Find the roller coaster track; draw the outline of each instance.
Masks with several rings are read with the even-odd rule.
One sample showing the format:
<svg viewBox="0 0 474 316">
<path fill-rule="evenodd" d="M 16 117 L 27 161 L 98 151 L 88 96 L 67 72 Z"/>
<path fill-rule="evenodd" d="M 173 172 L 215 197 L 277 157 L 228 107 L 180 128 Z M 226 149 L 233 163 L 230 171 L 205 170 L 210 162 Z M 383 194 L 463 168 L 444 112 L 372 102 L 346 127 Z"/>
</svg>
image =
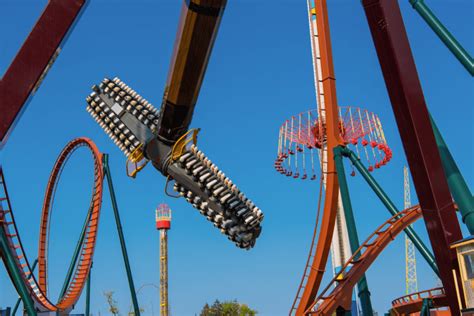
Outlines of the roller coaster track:
<svg viewBox="0 0 474 316">
<path fill-rule="evenodd" d="M 418 205 L 404 210 L 389 219 L 375 230 L 360 247 L 346 263 L 339 273 L 336 275 L 328 285 L 319 295 L 305 312 L 305 315 L 331 315 L 340 305 L 348 311 L 350 307 L 353 288 L 365 272 L 376 259 L 379 255 L 395 238 L 398 234 L 415 221 L 421 217 L 421 210 Z"/>
<path fill-rule="evenodd" d="M 339 130 L 339 120 L 332 52 L 326 1 L 322 0 L 315 0 L 315 8 L 317 15 L 316 21 L 318 33 L 317 40 L 320 54 L 315 62 L 321 65 L 321 73 L 318 77 L 320 90 L 318 96 L 322 98 L 318 101 L 325 106 L 320 108 L 319 114 L 326 126 L 326 141 L 327 153 L 322 160 L 323 165 L 322 170 L 326 183 L 326 189 L 324 195 L 324 204 L 319 233 L 319 237 L 316 243 L 316 228 L 301 283 L 289 314 L 303 315 L 315 298 L 322 280 L 328 258 L 336 221 L 339 193 L 339 184 L 335 168 L 334 154 L 332 149 L 344 143 Z M 322 191 L 319 193 L 321 199 Z"/>
<path fill-rule="evenodd" d="M 432 308 L 447 306 L 447 299 L 443 288 L 440 287 L 410 294 L 404 296 L 396 299 L 392 301 L 392 310 L 398 315 L 407 315 L 413 313 L 419 312 L 422 308 L 423 301 L 426 299 L 431 299 L 433 303 Z"/>
<path fill-rule="evenodd" d="M 0 254 L 5 263 L 8 273 L 19 293 L 25 288 L 31 301 L 24 301 L 26 308 L 31 316 L 32 309 L 28 309 L 28 303 L 32 303 L 35 313 L 45 313 L 53 311 L 66 311 L 72 308 L 79 298 L 84 287 L 91 267 L 94 252 L 102 200 L 103 186 L 103 174 L 102 155 L 94 143 L 86 138 L 77 138 L 67 144 L 56 161 L 48 182 L 41 217 L 39 245 L 39 268 L 38 279 L 33 275 L 31 267 L 25 253 L 14 217 L 3 172 L 0 167 L 0 240 L 5 241 L 0 244 Z M 85 237 L 82 243 L 80 255 L 75 266 L 74 274 L 64 294 L 59 299 L 58 304 L 53 304 L 47 296 L 47 253 L 49 222 L 55 193 L 61 172 L 71 155 L 80 147 L 87 147 L 92 155 L 94 163 L 94 182 L 89 211 L 87 217 Z"/>
</svg>

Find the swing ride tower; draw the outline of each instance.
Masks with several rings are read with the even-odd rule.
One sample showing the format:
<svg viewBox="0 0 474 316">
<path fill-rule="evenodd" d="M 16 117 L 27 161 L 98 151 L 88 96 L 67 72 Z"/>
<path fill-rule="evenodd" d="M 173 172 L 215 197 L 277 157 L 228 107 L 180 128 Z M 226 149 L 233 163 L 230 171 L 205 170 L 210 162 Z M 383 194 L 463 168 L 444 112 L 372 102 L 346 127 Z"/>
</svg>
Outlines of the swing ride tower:
<svg viewBox="0 0 474 316">
<path fill-rule="evenodd" d="M 386 142 L 381 124 L 376 115 L 360 109 L 340 107 L 337 102 L 326 0 L 315 0 L 314 10 L 308 0 L 310 19 L 312 44 L 318 108 L 289 118 L 280 128 L 278 154 L 275 163 L 276 170 L 287 177 L 315 180 L 320 173 L 319 200 L 314 231 L 309 254 L 299 287 L 289 315 L 346 315 L 352 308 L 353 289 L 357 285 L 363 315 L 372 315 L 367 309 L 370 298 L 365 273 L 385 248 L 403 231 L 433 271 L 443 282 L 444 288 L 425 291 L 409 295 L 392 302 L 393 309 L 404 314 L 419 312 L 421 299 L 415 300 L 406 297 L 424 295 L 422 313 L 432 308 L 449 307 L 452 314 L 459 314 L 459 308 L 464 302 L 455 302 L 453 279 L 455 284 L 457 278 L 456 261 L 450 259 L 446 242 L 461 239 L 455 215 L 450 209 L 453 200 L 447 198 L 446 179 L 442 179 L 440 173 L 443 169 L 438 162 L 422 157 L 437 156 L 432 144 L 437 145 L 441 154 L 447 146 L 435 135 L 436 143 L 430 138 L 431 124 L 436 135 L 437 130 L 425 109 L 424 102 L 399 10 L 396 1 L 362 0 L 370 27 L 410 166 L 417 171 L 412 175 L 421 205 L 410 206 L 400 211 L 373 177 L 372 172 L 388 163 L 393 155 Z M 353 170 L 351 175 L 355 175 L 355 168 L 392 216 L 381 225 L 363 243 L 359 244 L 344 167 L 343 159 L 348 160 Z M 325 288 L 320 288 L 333 239 L 338 238 L 338 227 L 337 213 L 344 211 L 352 255 Z M 412 223 L 421 218 L 425 221 L 433 249 L 434 255 L 411 227 Z M 445 154 L 441 160 L 447 178 L 456 168 L 449 169 L 452 158 Z M 458 183 L 449 183 L 451 191 L 473 196 Z M 451 267 L 453 272 L 450 280 L 447 272 Z M 444 205 L 444 213 L 440 214 L 440 205 Z M 437 182 L 443 189 L 433 186 Z M 430 207 L 433 212 L 425 214 Z M 470 212 L 460 210 L 463 215 Z"/>
<path fill-rule="evenodd" d="M 319 3 L 319 9 L 308 0 L 308 15 L 316 97 L 316 109 L 297 114 L 284 122 L 280 129 L 278 154 L 275 163 L 276 170 L 285 176 L 297 179 L 313 181 L 317 179 L 317 174 L 316 170 L 320 169 L 320 184 L 329 194 L 328 181 L 330 172 L 330 166 L 333 162 L 331 144 L 329 133 L 330 121 L 335 121 L 334 128 L 341 145 L 353 147 L 357 152 L 358 157 L 368 162 L 370 171 L 380 168 L 390 161 L 392 153 L 386 142 L 381 123 L 377 115 L 358 107 L 337 107 L 330 43 L 325 4 Z M 343 203 L 339 188 L 335 188 L 336 202 L 327 204 L 334 221 L 331 225 L 332 233 L 328 232 L 327 236 L 332 260 L 333 274 L 344 277 L 340 272 L 345 263 L 359 247 L 359 241 L 354 219 L 351 209 L 345 209 Z M 315 250 L 316 228 L 315 230 L 310 253 L 301 284 L 292 309 L 298 315 L 302 313 L 306 307 L 300 306 L 305 304 L 306 297 L 315 295 L 306 284 L 312 282 L 311 277 L 316 262 L 311 263 L 312 258 L 320 251 Z M 373 313 L 370 298 L 370 294 L 365 276 L 362 276 L 357 288 L 363 313 L 369 315 Z M 357 304 L 354 297 L 350 302 L 352 312 L 357 315 Z M 321 237 L 317 243 L 323 242 Z M 323 247 L 327 247 L 326 242 Z"/>
<path fill-rule="evenodd" d="M 160 259 L 160 316 L 169 316 L 168 293 L 168 245 L 167 232 L 171 227 L 171 210 L 167 204 L 160 204 L 156 210 L 156 227 L 159 232 L 160 246 L 159 261 Z"/>
</svg>

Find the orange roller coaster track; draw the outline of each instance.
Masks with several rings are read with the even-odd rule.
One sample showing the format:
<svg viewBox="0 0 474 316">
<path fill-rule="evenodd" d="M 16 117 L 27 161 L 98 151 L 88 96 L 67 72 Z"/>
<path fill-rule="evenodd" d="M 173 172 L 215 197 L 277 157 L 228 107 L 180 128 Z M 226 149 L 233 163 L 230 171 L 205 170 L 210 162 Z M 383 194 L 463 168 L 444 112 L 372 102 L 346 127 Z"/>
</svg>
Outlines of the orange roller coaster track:
<svg viewBox="0 0 474 316">
<path fill-rule="evenodd" d="M 392 310 L 398 315 L 407 315 L 418 312 L 422 309 L 423 302 L 425 299 L 429 299 L 433 302 L 432 308 L 442 307 L 447 306 L 448 302 L 445 293 L 444 288 L 439 287 L 437 288 L 431 289 L 414 293 L 412 293 L 396 299 L 392 301 Z"/>
<path fill-rule="evenodd" d="M 351 293 L 356 283 L 384 249 L 393 241 L 398 234 L 415 221 L 421 217 L 421 210 L 418 205 L 400 212 L 389 219 L 375 230 L 366 240 L 347 262 L 341 270 L 332 280 L 328 285 L 319 295 L 305 312 L 308 315 L 330 315 L 340 306 L 349 310 L 351 302 Z"/>
<path fill-rule="evenodd" d="M 2 169 L 0 167 L 0 180 L 3 193 L 0 197 L 0 233 L 8 238 L 7 248 L 2 247 L 2 257 L 6 262 L 7 270 L 12 280 L 17 280 L 14 284 L 18 291 L 21 292 L 21 288 L 26 289 L 34 305 L 34 309 L 38 312 L 63 311 L 71 309 L 78 300 L 84 287 L 90 271 L 97 236 L 98 222 L 101 210 L 103 187 L 103 173 L 102 154 L 91 140 L 86 138 L 77 138 L 67 144 L 57 159 L 49 179 L 45 195 L 40 226 L 39 251 L 39 274 L 38 281 L 34 275 L 25 253 L 14 218 Z M 69 158 L 80 147 L 87 147 L 92 155 L 94 163 L 94 182 L 89 212 L 87 218 L 85 237 L 81 246 L 81 250 L 72 279 L 65 293 L 59 299 L 58 304 L 53 304 L 47 297 L 47 250 L 49 226 L 51 210 L 60 175 Z M 13 258 L 14 266 L 10 265 L 8 258 Z"/>
<path fill-rule="evenodd" d="M 325 108 L 320 110 L 320 116 L 325 118 L 323 122 L 326 126 L 326 132 L 327 156 L 323 158 L 326 166 L 323 171 L 323 175 L 326 180 L 326 186 L 323 211 L 318 240 L 311 247 L 302 281 L 290 312 L 290 314 L 303 315 L 314 300 L 317 294 L 325 269 L 329 254 L 334 229 L 336 220 L 337 206 L 339 193 L 339 184 L 335 168 L 333 148 L 344 144 L 344 140 L 341 137 L 339 129 L 339 121 L 338 108 L 336 96 L 335 77 L 332 57 L 326 1 L 324 0 L 316 0 L 316 12 L 317 17 L 316 22 L 319 30 L 318 39 L 321 55 L 321 76 L 318 83 L 322 86 L 324 104 Z M 305 271 L 309 271 L 308 275 Z"/>
</svg>

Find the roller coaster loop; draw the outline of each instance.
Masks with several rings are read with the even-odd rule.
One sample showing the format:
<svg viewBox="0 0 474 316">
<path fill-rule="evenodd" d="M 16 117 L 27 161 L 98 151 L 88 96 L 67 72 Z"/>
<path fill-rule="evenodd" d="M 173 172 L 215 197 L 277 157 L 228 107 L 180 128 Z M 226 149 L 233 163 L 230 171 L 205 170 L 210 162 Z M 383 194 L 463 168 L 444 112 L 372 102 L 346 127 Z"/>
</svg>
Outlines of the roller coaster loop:
<svg viewBox="0 0 474 316">
<path fill-rule="evenodd" d="M 134 286 L 119 214 L 106 154 L 102 154 L 91 140 L 86 138 L 77 138 L 68 143 L 59 156 L 54 166 L 47 185 L 41 219 L 38 258 L 38 278 L 36 278 L 26 256 L 15 221 L 2 168 L 0 166 L 0 256 L 4 261 L 8 274 L 23 302 L 26 313 L 30 316 L 43 315 L 52 312 L 57 312 L 68 315 L 80 297 L 87 282 L 87 292 L 90 293 L 90 272 L 94 251 L 102 202 L 103 186 L 103 180 L 105 175 L 108 183 L 112 204 L 133 303 L 136 315 L 140 315 Z M 91 152 L 94 165 L 94 181 L 89 209 L 86 220 L 59 298 L 58 303 L 54 304 L 47 297 L 48 272 L 47 265 L 48 252 L 49 224 L 56 191 L 60 176 L 70 156 L 80 147 L 85 147 Z M 87 296 L 86 308 L 87 311 L 89 300 Z"/>
</svg>

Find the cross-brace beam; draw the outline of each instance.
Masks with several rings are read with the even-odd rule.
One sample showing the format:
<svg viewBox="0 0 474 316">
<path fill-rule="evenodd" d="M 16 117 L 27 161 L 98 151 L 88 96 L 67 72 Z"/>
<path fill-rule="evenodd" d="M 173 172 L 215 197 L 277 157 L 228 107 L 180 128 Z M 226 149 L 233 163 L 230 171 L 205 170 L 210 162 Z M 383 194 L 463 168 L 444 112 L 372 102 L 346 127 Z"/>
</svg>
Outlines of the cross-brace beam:
<svg viewBox="0 0 474 316">
<path fill-rule="evenodd" d="M 18 120 L 29 98 L 38 88 L 60 51 L 61 45 L 74 24 L 87 0 L 49 0 L 48 4 L 20 49 L 0 81 L 0 150 L 5 144 L 9 134 Z"/>
</svg>

